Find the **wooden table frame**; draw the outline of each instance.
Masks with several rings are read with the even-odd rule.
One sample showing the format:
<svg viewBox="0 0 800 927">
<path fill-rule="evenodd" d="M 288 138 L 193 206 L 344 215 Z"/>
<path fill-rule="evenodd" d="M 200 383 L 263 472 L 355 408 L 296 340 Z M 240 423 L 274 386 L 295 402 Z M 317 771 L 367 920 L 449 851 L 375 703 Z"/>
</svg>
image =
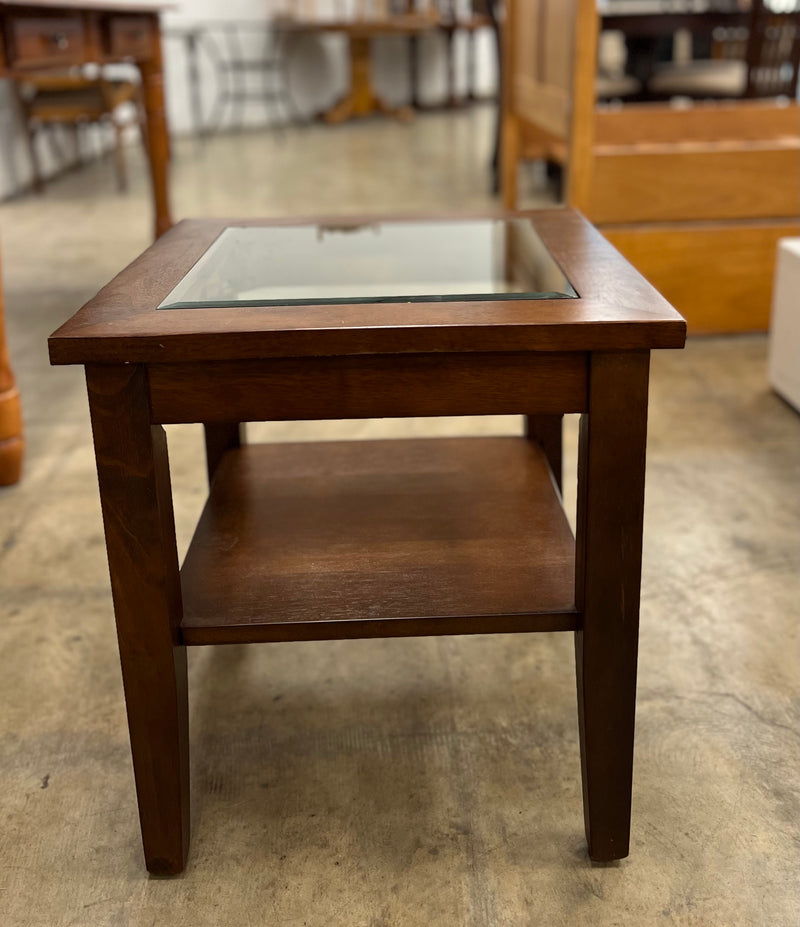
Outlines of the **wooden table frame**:
<svg viewBox="0 0 800 927">
<path fill-rule="evenodd" d="M 144 0 L 77 0 L 14 3 L 0 0 L 0 77 L 18 77 L 31 70 L 60 69 L 88 63 L 103 64 L 124 61 L 135 63 L 141 72 L 148 142 L 147 148 L 152 187 L 156 238 L 171 227 L 167 174 L 169 151 L 164 102 L 164 82 L 158 9 L 160 5 Z M 16 483 L 21 474 L 24 442 L 19 400 L 5 336 L 2 299 L 0 293 L 0 486 Z"/>
<path fill-rule="evenodd" d="M 686 323 L 578 214 L 559 210 L 533 214 L 537 230 L 581 298 L 453 303 L 321 306 L 154 311 L 227 224 L 213 221 L 181 222 L 50 338 L 51 362 L 85 364 L 145 855 L 149 871 L 168 875 L 183 870 L 190 842 L 186 646 L 209 643 L 564 630 L 575 631 L 582 774 L 588 851 L 595 861 L 625 857 L 629 842 L 649 358 L 650 349 L 683 347 Z M 411 530 L 412 545 L 424 542 L 411 583 L 370 574 L 373 540 L 349 534 L 348 574 L 299 568 L 305 552 L 291 547 L 291 516 L 277 530 L 290 565 L 287 579 L 276 565 L 261 585 L 242 580 L 253 575 L 248 542 L 262 519 L 242 506 L 241 488 L 252 501 L 247 461 L 268 478 L 281 466 L 293 479 L 317 453 L 351 467 L 353 456 L 343 444 L 247 448 L 240 423 L 251 420 L 524 413 L 527 438 L 403 441 L 362 443 L 357 459 L 400 460 L 412 469 L 411 487 L 438 476 L 430 458 L 446 460 L 447 483 L 460 478 L 498 502 L 474 520 L 479 550 L 464 567 L 424 536 L 425 515 Z M 164 423 L 204 422 L 211 495 L 182 569 L 178 564 Z M 560 506 L 562 413 L 581 412 L 576 541 Z M 290 601 L 276 614 L 272 585 L 290 591 L 311 583 L 315 600 Z M 240 542 L 231 558 L 211 554 L 231 517 Z M 336 479 L 327 468 L 320 482 L 309 463 L 308 482 L 336 503 Z M 365 522 L 381 517 L 382 504 L 407 486 L 400 471 Z M 221 614 L 215 597 L 240 589 L 228 601 L 230 614 Z M 456 522 L 470 518 L 459 495 Z M 503 565 L 519 549 L 515 566 Z M 493 530 L 478 527 L 488 517 Z"/>
</svg>

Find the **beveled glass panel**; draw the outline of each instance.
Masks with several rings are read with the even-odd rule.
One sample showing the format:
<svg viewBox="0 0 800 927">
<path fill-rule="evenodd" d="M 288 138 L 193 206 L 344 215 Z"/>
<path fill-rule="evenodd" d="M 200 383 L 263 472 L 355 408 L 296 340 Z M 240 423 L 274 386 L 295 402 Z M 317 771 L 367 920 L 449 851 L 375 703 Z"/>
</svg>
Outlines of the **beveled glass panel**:
<svg viewBox="0 0 800 927">
<path fill-rule="evenodd" d="M 385 222 L 367 225 L 228 227 L 161 304 L 158 309 L 221 308 L 331 304 L 573 298 L 577 294 L 527 219 Z"/>
</svg>

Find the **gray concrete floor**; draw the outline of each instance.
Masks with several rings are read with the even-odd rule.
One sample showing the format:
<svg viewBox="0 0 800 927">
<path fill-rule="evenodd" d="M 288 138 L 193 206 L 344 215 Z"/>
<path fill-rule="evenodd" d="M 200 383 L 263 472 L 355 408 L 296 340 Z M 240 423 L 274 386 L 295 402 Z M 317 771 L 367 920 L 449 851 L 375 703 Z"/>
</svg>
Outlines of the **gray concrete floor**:
<svg viewBox="0 0 800 927">
<path fill-rule="evenodd" d="M 133 190 L 117 196 L 110 162 L 53 182 L 43 196 L 0 205 L 7 321 L 26 417 L 28 448 L 24 481 L 0 494 L 0 926 L 249 925 L 378 927 L 422 925 L 790 925 L 798 922 L 798 417 L 769 391 L 765 376 L 766 341 L 760 337 L 692 340 L 686 350 L 654 356 L 644 559 L 639 696 L 631 857 L 616 866 L 592 866 L 584 853 L 571 636 L 550 635 L 294 644 L 195 650 L 190 654 L 194 841 L 186 874 L 173 880 L 150 879 L 143 867 L 82 371 L 48 366 L 45 337 L 149 242 L 149 209 L 141 160 L 133 154 Z M 175 216 L 476 210 L 494 206 L 486 191 L 491 112 L 477 110 L 450 116 L 427 116 L 406 127 L 388 122 L 211 139 L 202 155 L 189 142 L 175 145 Z M 505 418 L 407 422 L 258 425 L 255 436 L 275 440 L 359 434 L 517 431 L 519 421 Z M 185 426 L 168 429 L 181 549 L 185 549 L 204 491 L 200 432 Z M 569 422 L 567 472 L 574 470 L 575 422 Z M 546 202 L 549 194 L 531 189 L 532 202 Z"/>
</svg>

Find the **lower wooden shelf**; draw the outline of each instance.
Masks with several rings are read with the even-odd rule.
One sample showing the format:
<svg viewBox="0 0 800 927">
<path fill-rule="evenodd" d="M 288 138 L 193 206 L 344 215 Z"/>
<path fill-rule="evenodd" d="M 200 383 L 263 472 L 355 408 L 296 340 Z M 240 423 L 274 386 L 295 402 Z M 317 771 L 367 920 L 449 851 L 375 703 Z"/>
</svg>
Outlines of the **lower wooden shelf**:
<svg viewBox="0 0 800 927">
<path fill-rule="evenodd" d="M 574 540 L 544 455 L 538 446 L 520 437 L 252 445 L 228 452 L 221 462 L 181 572 L 184 614 L 181 629 L 185 644 L 231 643 L 576 629 L 579 621 L 574 605 Z"/>
</svg>

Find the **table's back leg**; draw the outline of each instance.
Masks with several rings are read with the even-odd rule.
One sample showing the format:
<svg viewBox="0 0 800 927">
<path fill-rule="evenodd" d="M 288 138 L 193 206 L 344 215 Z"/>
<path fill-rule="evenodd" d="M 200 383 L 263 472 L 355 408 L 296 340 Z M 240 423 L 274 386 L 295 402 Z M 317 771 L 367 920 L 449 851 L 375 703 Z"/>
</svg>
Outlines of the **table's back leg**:
<svg viewBox="0 0 800 927">
<path fill-rule="evenodd" d="M 239 448 L 246 440 L 244 423 L 230 422 L 228 423 L 208 423 L 204 425 L 206 452 L 207 468 L 209 483 L 211 483 L 216 469 L 224 454 L 229 450 Z"/>
<path fill-rule="evenodd" d="M 527 438 L 540 444 L 548 461 L 559 491 L 562 491 L 562 479 L 563 415 L 525 415 L 525 434 Z"/>
<path fill-rule="evenodd" d="M 101 500 L 145 856 L 148 870 L 155 874 L 176 874 L 184 868 L 189 842 L 189 776 L 187 671 L 185 648 L 180 644 L 179 631 L 182 609 L 166 440 L 163 427 L 150 424 L 146 368 L 126 365 L 118 367 L 87 367 L 87 380 Z"/>
<path fill-rule="evenodd" d="M 2 294 L 2 279 L 0 275 L 0 486 L 11 485 L 19 480 L 21 472 L 24 447 L 23 433 L 19 397 L 12 370 L 6 341 Z"/>
<path fill-rule="evenodd" d="M 629 848 L 643 514 L 649 352 L 596 353 L 591 356 L 589 410 L 581 419 L 578 472 L 578 499 L 576 552 L 576 606 L 583 616 L 583 628 L 576 632 L 576 662 L 585 823 L 590 856 L 593 860 L 606 861 L 626 857 Z"/>
</svg>

